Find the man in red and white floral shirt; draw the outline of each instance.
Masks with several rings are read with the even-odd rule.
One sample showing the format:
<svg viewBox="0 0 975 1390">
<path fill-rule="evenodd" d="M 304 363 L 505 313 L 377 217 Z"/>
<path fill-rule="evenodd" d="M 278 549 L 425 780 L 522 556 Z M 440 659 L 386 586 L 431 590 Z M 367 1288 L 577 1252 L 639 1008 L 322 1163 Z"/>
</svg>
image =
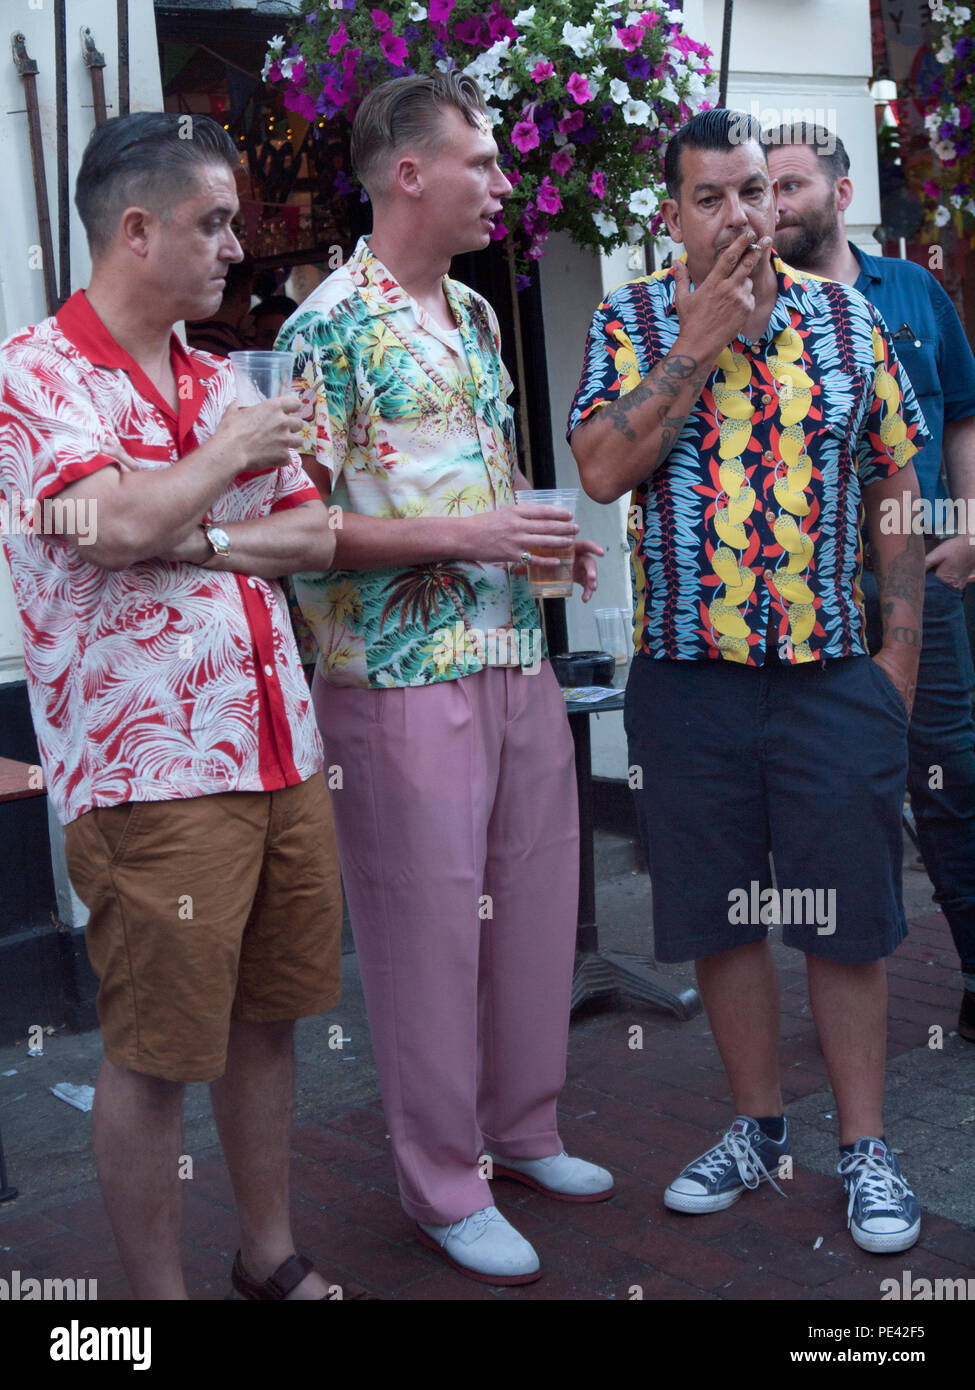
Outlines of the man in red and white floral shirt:
<svg viewBox="0 0 975 1390">
<path fill-rule="evenodd" d="M 233 1285 L 247 1298 L 323 1298 L 328 1285 L 293 1245 L 288 1210 L 294 1019 L 333 1007 L 339 996 L 340 889 L 322 751 L 278 576 L 294 568 L 328 568 L 335 546 L 326 511 L 291 447 L 299 435 L 300 400 L 292 395 L 237 410 L 230 365 L 183 347 L 171 331 L 176 321 L 204 318 L 219 305 L 228 266 L 243 256 L 234 234 L 236 149 L 224 131 L 208 119 L 144 112 L 104 123 L 88 143 L 75 194 L 93 255 L 92 281 L 52 318 L 12 336 L 0 350 L 0 491 L 17 517 L 4 543 L 23 629 L 29 693 L 49 794 L 65 826 L 69 872 L 90 913 L 87 947 L 100 982 L 98 1005 L 106 1055 L 96 1090 L 93 1136 L 100 1181 L 126 1274 L 136 1298 L 186 1298 L 178 1248 L 182 1097 L 185 1082 L 207 1081 L 236 1196 L 242 1234 Z"/>
</svg>

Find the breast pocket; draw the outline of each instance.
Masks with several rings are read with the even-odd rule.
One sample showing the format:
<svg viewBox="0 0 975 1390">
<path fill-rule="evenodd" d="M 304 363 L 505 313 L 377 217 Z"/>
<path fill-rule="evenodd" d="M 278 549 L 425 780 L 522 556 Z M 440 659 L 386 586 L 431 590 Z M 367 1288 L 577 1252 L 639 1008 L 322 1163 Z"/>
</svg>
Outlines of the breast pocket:
<svg viewBox="0 0 975 1390">
<path fill-rule="evenodd" d="M 903 377 L 907 378 L 923 414 L 926 419 L 937 410 L 937 399 L 941 394 L 941 385 L 937 367 L 936 349 L 934 340 L 923 339 L 894 342 L 894 348 L 900 370 L 898 376 L 902 396 L 906 395 Z M 914 345 L 917 340 L 921 347 Z"/>
</svg>

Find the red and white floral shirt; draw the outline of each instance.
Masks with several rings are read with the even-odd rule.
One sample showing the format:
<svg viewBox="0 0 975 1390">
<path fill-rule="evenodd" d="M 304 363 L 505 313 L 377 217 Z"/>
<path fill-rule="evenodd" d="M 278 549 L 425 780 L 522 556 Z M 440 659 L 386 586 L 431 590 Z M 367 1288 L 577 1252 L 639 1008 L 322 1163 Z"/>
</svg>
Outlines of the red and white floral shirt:
<svg viewBox="0 0 975 1390">
<path fill-rule="evenodd" d="M 282 591 L 276 582 L 151 558 L 115 572 L 86 560 L 85 551 L 54 534 L 71 523 L 70 500 L 56 497 L 69 484 L 117 461 L 110 452 L 120 447 L 143 469 L 167 468 L 209 438 L 236 397 L 230 364 L 171 340 L 171 355 L 180 400 L 174 412 L 78 291 L 55 316 L 13 335 L 0 348 L 0 474 L 6 553 L 23 630 L 29 696 L 49 794 L 64 824 L 92 809 L 133 801 L 174 800 L 230 791 L 267 791 L 304 782 L 322 767 L 322 750 Z M 257 519 L 317 497 L 295 455 L 289 467 L 235 476 L 210 509 L 208 519 L 218 523 Z M 76 510 L 73 525 L 82 540 L 98 517 Z"/>
</svg>

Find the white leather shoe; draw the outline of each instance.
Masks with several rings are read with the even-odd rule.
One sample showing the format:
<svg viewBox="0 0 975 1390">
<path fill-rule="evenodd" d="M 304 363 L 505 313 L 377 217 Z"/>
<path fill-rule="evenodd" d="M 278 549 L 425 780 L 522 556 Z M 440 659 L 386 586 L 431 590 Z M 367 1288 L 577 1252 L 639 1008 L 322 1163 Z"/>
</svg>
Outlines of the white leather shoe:
<svg viewBox="0 0 975 1390">
<path fill-rule="evenodd" d="M 506 1177 L 523 1183 L 546 1195 L 560 1200 L 580 1202 L 604 1201 L 613 1195 L 614 1181 L 609 1171 L 593 1163 L 569 1156 L 564 1151 L 559 1154 L 540 1159 L 520 1159 L 502 1158 L 489 1155 L 493 1165 L 492 1177 Z"/>
<path fill-rule="evenodd" d="M 536 1253 L 528 1241 L 517 1232 L 494 1205 L 484 1208 L 461 1220 L 446 1226 L 436 1226 L 416 1222 L 421 1244 L 440 1252 L 455 1269 L 473 1279 L 496 1285 L 514 1285 L 532 1282 L 541 1277 L 540 1264 Z"/>
</svg>

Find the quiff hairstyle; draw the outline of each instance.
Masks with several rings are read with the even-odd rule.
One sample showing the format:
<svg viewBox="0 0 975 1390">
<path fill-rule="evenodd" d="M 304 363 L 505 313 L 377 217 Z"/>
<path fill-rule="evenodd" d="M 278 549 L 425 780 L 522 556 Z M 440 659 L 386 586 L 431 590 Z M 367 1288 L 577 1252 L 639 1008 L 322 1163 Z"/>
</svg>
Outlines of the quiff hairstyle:
<svg viewBox="0 0 975 1390">
<path fill-rule="evenodd" d="M 485 102 L 478 84 L 469 76 L 439 73 L 401 77 L 384 82 L 368 93 L 356 113 L 351 138 L 351 162 L 354 171 L 372 199 L 384 191 L 385 178 L 392 156 L 409 149 L 430 153 L 435 152 L 444 139 L 440 116 L 444 107 L 452 106 L 460 112 L 471 127 L 475 128 L 487 122 Z"/>
<path fill-rule="evenodd" d="M 195 191 L 197 176 L 206 165 L 223 164 L 234 173 L 240 162 L 240 154 L 227 132 L 209 117 L 166 112 L 140 112 L 109 119 L 93 131 L 85 150 L 77 179 L 75 201 L 93 257 L 103 252 L 113 240 L 123 210 L 135 205 L 149 208 L 163 216 Z"/>
</svg>

